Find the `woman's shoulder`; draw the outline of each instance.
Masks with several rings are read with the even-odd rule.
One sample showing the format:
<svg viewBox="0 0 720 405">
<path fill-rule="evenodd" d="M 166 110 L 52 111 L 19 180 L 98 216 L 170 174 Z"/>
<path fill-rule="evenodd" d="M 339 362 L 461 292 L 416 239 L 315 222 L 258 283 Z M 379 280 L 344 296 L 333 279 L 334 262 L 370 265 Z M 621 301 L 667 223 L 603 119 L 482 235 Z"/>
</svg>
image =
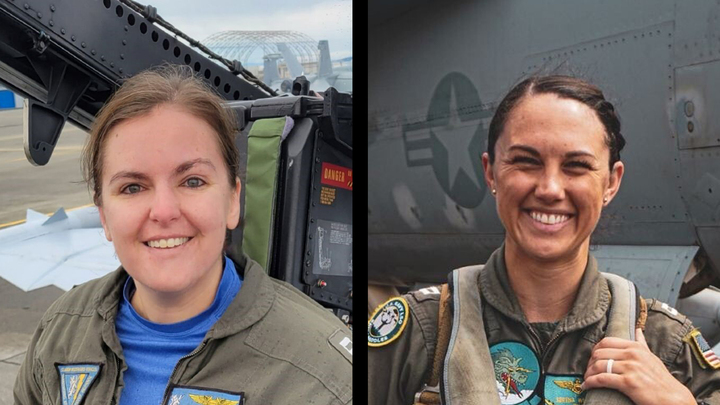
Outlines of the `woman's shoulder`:
<svg viewBox="0 0 720 405">
<path fill-rule="evenodd" d="M 58 315 L 90 315 L 96 312 L 103 300 L 103 297 L 107 297 L 107 292 L 115 287 L 115 285 L 121 283 L 121 281 L 127 274 L 120 268 L 104 276 L 73 287 L 58 298 L 48 309 L 43 317 L 42 322 L 46 323 L 53 319 Z"/>
<path fill-rule="evenodd" d="M 682 350 L 687 338 L 692 332 L 695 329 L 690 319 L 668 304 L 656 299 L 646 299 L 647 309 L 647 319 L 644 333 L 649 346 L 654 353 L 667 365 L 674 363 L 678 355 Z"/>
<path fill-rule="evenodd" d="M 258 323 L 254 325 L 244 343 L 274 361 L 292 366 L 284 373 L 289 380 L 303 381 L 307 384 L 319 383 L 318 387 L 325 387 L 343 404 L 352 398 L 352 359 L 353 347 L 351 330 L 329 310 L 324 308 L 287 283 L 272 279 L 273 286 L 276 292 L 276 297 L 269 311 Z"/>
<path fill-rule="evenodd" d="M 343 322 L 329 309 L 325 308 L 290 284 L 276 279 L 271 279 L 277 296 L 276 301 L 270 311 L 270 316 L 281 318 L 287 323 L 303 329 L 313 329 L 320 333 L 325 333 L 334 331 L 340 328 L 347 328 Z"/>
</svg>

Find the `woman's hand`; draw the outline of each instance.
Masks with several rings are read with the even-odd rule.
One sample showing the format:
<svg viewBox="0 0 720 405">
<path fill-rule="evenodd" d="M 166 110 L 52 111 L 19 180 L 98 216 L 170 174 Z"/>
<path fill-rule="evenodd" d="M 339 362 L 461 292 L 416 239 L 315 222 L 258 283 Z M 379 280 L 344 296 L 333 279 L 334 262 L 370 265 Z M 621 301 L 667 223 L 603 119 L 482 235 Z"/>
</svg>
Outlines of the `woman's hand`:
<svg viewBox="0 0 720 405">
<path fill-rule="evenodd" d="M 583 390 L 602 387 L 619 390 L 631 399 L 637 405 L 683 404 L 697 405 L 693 395 L 686 387 L 672 376 L 660 359 L 651 352 L 647 344 L 641 329 L 636 329 L 636 341 L 607 337 L 601 340 L 593 349 L 592 355 L 584 377 Z M 614 360 L 612 364 L 611 373 L 607 373 L 608 363 L 610 359 Z"/>
</svg>

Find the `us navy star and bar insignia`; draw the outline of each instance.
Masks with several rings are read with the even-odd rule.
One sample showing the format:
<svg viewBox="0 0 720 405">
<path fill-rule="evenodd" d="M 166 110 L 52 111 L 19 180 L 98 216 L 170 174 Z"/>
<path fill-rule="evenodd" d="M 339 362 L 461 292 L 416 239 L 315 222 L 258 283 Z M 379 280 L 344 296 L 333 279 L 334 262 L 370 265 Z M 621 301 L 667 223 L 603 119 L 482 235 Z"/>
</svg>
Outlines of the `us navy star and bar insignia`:
<svg viewBox="0 0 720 405">
<path fill-rule="evenodd" d="M 101 368 L 101 364 L 56 364 L 60 377 L 61 399 L 63 405 L 77 405 L 81 403 L 88 390 L 96 378 Z"/>
<path fill-rule="evenodd" d="M 695 329 L 689 333 L 682 339 L 690 345 L 695 356 L 701 367 L 705 369 L 709 367 L 715 369 L 720 369 L 720 359 L 703 337 L 698 329 Z"/>
<path fill-rule="evenodd" d="M 174 386 L 166 405 L 243 405 L 245 402 L 244 392 L 237 393 L 228 391 L 186 386 Z"/>
<path fill-rule="evenodd" d="M 407 317 L 409 314 L 407 301 L 401 297 L 395 297 L 380 305 L 373 313 L 368 321 L 368 346 L 373 347 L 379 347 L 384 346 L 392 342 L 399 337 L 405 328 L 407 321 Z"/>
</svg>

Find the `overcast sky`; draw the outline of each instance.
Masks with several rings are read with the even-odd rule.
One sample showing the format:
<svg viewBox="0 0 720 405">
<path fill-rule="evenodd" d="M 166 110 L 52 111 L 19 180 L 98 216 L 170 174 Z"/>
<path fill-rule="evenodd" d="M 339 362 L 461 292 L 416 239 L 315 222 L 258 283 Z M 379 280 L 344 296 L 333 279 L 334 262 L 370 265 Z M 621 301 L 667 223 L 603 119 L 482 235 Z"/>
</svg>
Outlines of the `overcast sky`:
<svg viewBox="0 0 720 405">
<path fill-rule="evenodd" d="M 223 31 L 232 30 L 291 30 L 300 32 L 309 36 L 316 41 L 328 39 L 332 60 L 352 56 L 352 0 L 266 0 L 262 1 L 220 0 L 138 0 L 143 4 L 150 4 L 158 9 L 158 14 L 194 39 L 202 41 L 212 34 Z"/>
</svg>

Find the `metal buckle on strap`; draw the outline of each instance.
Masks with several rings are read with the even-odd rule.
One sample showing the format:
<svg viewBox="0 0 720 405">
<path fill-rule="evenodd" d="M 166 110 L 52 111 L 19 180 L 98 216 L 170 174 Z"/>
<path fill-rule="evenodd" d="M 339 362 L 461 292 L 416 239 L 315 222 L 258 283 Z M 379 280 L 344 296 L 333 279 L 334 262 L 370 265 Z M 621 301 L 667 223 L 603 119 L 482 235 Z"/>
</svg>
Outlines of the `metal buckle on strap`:
<svg viewBox="0 0 720 405">
<path fill-rule="evenodd" d="M 426 392 L 433 393 L 439 396 L 440 394 L 439 388 L 439 384 L 434 386 L 429 386 L 425 383 L 421 390 L 416 393 L 415 396 L 415 403 L 420 403 L 421 398 L 422 394 Z"/>
</svg>

